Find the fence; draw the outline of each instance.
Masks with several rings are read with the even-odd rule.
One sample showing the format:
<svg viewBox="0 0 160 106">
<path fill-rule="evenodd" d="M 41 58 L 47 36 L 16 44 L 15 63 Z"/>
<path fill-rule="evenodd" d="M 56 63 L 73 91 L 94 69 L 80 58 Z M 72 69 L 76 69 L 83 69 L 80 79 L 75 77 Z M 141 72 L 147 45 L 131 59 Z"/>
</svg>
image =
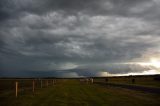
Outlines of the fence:
<svg viewBox="0 0 160 106">
<path fill-rule="evenodd" d="M 6 91 L 14 91 L 16 99 L 18 97 L 20 92 L 30 91 L 31 92 L 34 94 L 37 88 L 38 89 L 45 88 L 51 86 L 55 85 L 55 84 L 57 81 L 57 79 L 2 79 L 4 80 L 0 80 L 0 90 L 1 92 Z"/>
</svg>

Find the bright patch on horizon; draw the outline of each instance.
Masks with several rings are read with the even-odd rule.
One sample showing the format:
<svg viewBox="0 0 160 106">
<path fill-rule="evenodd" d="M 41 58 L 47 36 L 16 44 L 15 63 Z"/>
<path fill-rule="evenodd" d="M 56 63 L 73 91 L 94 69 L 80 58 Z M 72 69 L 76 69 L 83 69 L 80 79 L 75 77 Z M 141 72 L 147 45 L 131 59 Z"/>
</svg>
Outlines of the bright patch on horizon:
<svg viewBox="0 0 160 106">
<path fill-rule="evenodd" d="M 135 63 L 143 66 L 154 66 L 156 68 L 160 68 L 160 60 L 156 58 L 152 58 L 151 57 L 150 62 L 139 62 Z"/>
<path fill-rule="evenodd" d="M 160 60 L 159 60 L 155 58 L 151 58 L 151 65 L 152 65 L 157 68 L 160 68 Z"/>
<path fill-rule="evenodd" d="M 157 69 L 148 70 L 144 71 L 141 73 L 129 73 L 126 75 L 147 75 L 156 74 L 160 74 L 160 59 L 156 58 L 150 58 L 150 61 L 148 62 L 137 62 L 133 64 L 138 64 L 142 66 L 151 66 L 155 68 Z"/>
<path fill-rule="evenodd" d="M 139 72 L 133 72 L 125 74 L 108 74 L 108 76 L 124 76 L 137 75 L 153 75 L 160 74 L 160 71 L 156 70 L 145 70 L 147 71 Z M 106 76 L 107 76 L 107 75 L 106 74 Z"/>
<path fill-rule="evenodd" d="M 160 68 L 160 59 L 156 58 L 150 58 L 150 61 L 148 62 L 133 62 L 121 63 L 118 64 L 137 64 L 143 66 L 152 66 L 156 68 Z"/>
</svg>

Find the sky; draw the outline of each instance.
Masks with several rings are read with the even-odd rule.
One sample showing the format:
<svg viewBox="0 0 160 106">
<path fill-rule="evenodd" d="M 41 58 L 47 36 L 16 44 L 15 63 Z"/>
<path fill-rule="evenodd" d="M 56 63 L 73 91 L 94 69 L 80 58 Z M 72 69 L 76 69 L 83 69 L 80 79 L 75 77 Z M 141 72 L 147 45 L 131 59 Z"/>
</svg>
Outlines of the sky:
<svg viewBox="0 0 160 106">
<path fill-rule="evenodd" d="M 98 76 L 143 74 L 160 74 L 160 4 L 160 0 L 0 0 L 0 77 L 75 77 Z"/>
</svg>

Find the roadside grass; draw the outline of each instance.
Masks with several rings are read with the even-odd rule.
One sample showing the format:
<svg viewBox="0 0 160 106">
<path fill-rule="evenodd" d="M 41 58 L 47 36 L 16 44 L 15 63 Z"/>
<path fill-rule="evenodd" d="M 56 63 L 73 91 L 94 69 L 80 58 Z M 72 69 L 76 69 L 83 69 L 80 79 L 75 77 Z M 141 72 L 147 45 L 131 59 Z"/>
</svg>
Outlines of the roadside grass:
<svg viewBox="0 0 160 106">
<path fill-rule="evenodd" d="M 56 85 L 45 88 L 40 89 L 36 89 L 36 91 L 34 94 L 29 90 L 21 92 L 17 98 L 14 97 L 14 92 L 12 91 L 7 92 L 5 91 L 0 94 L 0 106 L 159 106 L 160 96 L 156 94 L 153 94 L 140 91 L 136 91 L 127 89 L 113 87 L 109 87 L 101 86 L 96 84 L 92 84 L 80 83 L 79 81 L 73 80 L 66 80 L 64 81 L 59 81 Z"/>
<path fill-rule="evenodd" d="M 126 77 L 123 76 L 121 77 L 108 77 L 108 79 L 107 77 L 109 83 L 125 84 L 129 85 L 133 85 L 140 86 L 149 87 L 160 88 L 160 81 L 159 80 L 155 80 L 155 76 L 141 76 L 137 77 L 133 76 L 124 76 Z M 106 78 L 100 78 L 98 79 L 99 78 L 95 79 L 95 82 L 105 82 L 103 83 L 107 82 L 105 80 Z M 134 81 L 136 82 L 132 83 L 132 79 L 136 80 Z"/>
</svg>

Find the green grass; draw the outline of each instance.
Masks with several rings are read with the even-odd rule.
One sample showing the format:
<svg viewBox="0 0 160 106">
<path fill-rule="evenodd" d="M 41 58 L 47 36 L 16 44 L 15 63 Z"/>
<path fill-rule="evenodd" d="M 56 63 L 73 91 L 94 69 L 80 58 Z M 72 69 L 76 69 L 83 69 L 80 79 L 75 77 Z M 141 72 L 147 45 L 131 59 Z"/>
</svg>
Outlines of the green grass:
<svg viewBox="0 0 160 106">
<path fill-rule="evenodd" d="M 155 94 L 148 93 L 137 91 L 120 88 L 109 87 L 105 87 L 98 85 L 94 84 L 90 84 L 80 83 L 79 81 L 73 80 L 66 80 L 62 81 L 59 81 L 56 85 L 48 87 L 49 88 L 41 88 L 43 89 L 38 88 L 34 94 L 30 90 L 22 91 L 20 92 L 18 98 L 14 98 L 14 93 L 12 90 L 8 91 L 5 91 L 0 94 L 0 106 L 159 106 L 160 96 Z"/>
</svg>

